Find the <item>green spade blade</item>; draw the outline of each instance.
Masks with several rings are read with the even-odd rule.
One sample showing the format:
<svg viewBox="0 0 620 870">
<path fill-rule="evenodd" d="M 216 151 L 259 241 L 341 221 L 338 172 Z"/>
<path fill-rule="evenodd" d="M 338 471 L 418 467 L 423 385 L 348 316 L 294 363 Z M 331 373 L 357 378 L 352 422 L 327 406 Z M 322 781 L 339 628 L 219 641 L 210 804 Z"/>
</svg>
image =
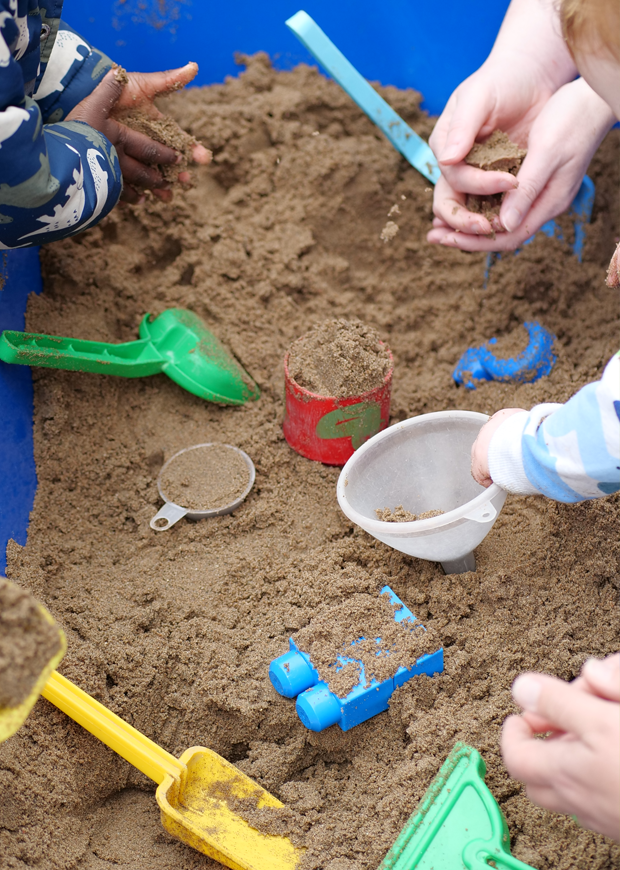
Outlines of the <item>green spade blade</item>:
<svg viewBox="0 0 620 870">
<path fill-rule="evenodd" d="M 504 870 L 534 870 L 530 866 L 511 856 L 508 828 L 504 816 L 484 781 L 486 766 L 478 751 L 462 743 L 457 743 L 423 797 L 418 809 L 410 818 L 378 870 L 475 870 L 488 870 L 491 866 Z"/>
<path fill-rule="evenodd" d="M 185 389 L 203 399 L 220 403 L 237 405 L 259 398 L 260 393 L 256 384 L 197 315 L 187 309 L 166 309 L 156 317 L 147 313 L 140 326 L 141 340 L 116 344 L 10 331 L 4 331 L 0 336 L 0 360 L 6 362 L 127 377 L 141 377 L 163 372 Z"/>
</svg>

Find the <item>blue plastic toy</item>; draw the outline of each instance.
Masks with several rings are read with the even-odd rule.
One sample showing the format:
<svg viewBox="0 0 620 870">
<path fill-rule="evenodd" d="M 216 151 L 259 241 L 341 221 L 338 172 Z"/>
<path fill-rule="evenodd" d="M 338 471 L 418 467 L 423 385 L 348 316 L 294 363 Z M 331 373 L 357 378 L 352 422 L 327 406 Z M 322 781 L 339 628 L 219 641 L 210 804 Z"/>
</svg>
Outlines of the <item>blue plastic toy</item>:
<svg viewBox="0 0 620 870">
<path fill-rule="evenodd" d="M 393 145 L 410 163 L 417 170 L 432 183 L 436 183 L 441 175 L 435 156 L 427 143 L 409 127 L 406 123 L 351 64 L 305 11 L 300 11 L 286 21 L 286 24 L 307 49 L 363 111 L 382 131 Z"/>
<path fill-rule="evenodd" d="M 273 660 L 269 669 L 269 677 L 277 692 L 287 698 L 297 697 L 296 708 L 299 718 L 308 729 L 319 732 L 337 723 L 345 731 L 388 709 L 390 698 L 394 690 L 415 676 L 421 674 L 432 676 L 443 671 L 443 647 L 432 654 L 422 655 L 409 670 L 401 666 L 393 677 L 380 682 L 373 678 L 366 684 L 364 665 L 353 654 L 336 656 L 335 668 L 338 672 L 348 663 L 353 662 L 360 666 L 359 684 L 343 699 L 330 692 L 327 682 L 321 680 L 308 655 L 299 649 L 291 637 L 289 643 L 289 652 Z M 392 605 L 399 605 L 400 609 L 395 611 L 394 618 L 397 623 L 409 622 L 413 625 L 415 618 L 411 612 L 389 587 L 385 585 L 380 594 L 388 594 Z M 350 645 L 355 646 L 357 640 Z"/>
<path fill-rule="evenodd" d="M 582 263 L 583 249 L 586 235 L 585 226 L 590 223 L 595 195 L 595 184 L 586 174 L 567 214 L 573 221 L 574 237 L 572 247 L 573 254 L 577 257 L 578 262 Z M 551 238 L 556 238 L 560 241 L 565 241 L 561 227 L 552 219 L 543 224 L 539 231 Z M 487 255 L 485 269 L 485 287 L 492 267 L 501 257 L 501 253 L 491 253 Z M 523 242 L 522 248 L 531 243 L 537 237 L 533 235 Z M 521 249 L 517 248 L 513 253 L 518 254 Z"/>
<path fill-rule="evenodd" d="M 470 389 L 476 389 L 475 381 L 532 382 L 549 374 L 556 360 L 552 347 L 556 337 L 537 322 L 523 323 L 529 334 L 529 345 L 514 358 L 504 359 L 497 359 L 488 346 L 496 343 L 497 339 L 494 337 L 481 347 L 468 349 L 461 357 L 453 373 L 453 377 L 456 383 Z"/>
</svg>

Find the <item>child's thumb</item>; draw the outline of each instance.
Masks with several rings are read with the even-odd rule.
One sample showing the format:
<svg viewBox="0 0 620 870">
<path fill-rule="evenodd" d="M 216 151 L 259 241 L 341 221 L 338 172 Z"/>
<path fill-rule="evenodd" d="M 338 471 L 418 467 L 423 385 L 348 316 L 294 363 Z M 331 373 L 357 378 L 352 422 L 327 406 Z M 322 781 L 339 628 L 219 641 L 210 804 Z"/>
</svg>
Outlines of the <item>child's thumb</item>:
<svg viewBox="0 0 620 870">
<path fill-rule="evenodd" d="M 489 111 L 486 100 L 472 97 L 468 94 L 459 95 L 450 123 L 444 146 L 438 157 L 439 162 L 451 165 L 464 159 L 471 149 L 477 137 L 480 133 L 488 117 Z"/>
<path fill-rule="evenodd" d="M 116 68 L 108 71 L 96 88 L 69 113 L 66 120 L 80 120 L 98 129 L 102 120 L 106 120 L 121 96 L 125 83 L 124 71 Z"/>
</svg>

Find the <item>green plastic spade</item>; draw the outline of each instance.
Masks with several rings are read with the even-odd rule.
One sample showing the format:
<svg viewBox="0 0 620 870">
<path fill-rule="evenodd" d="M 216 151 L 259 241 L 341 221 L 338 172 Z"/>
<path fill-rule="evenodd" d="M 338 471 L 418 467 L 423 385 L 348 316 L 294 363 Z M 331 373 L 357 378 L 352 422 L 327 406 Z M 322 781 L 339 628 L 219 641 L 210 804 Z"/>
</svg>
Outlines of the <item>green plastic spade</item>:
<svg viewBox="0 0 620 870">
<path fill-rule="evenodd" d="M 484 781 L 486 766 L 477 750 L 462 743 L 457 743 L 426 792 L 416 813 L 411 816 L 378 870 L 480 870 L 488 870 L 491 866 L 505 870 L 534 870 L 530 866 L 511 856 L 509 833 L 506 821 L 496 801 Z"/>
<path fill-rule="evenodd" d="M 115 344 L 5 330 L 0 336 L 0 359 L 5 362 L 126 377 L 141 377 L 163 372 L 183 388 L 205 400 L 227 404 L 237 405 L 259 398 L 260 393 L 256 384 L 197 315 L 187 309 L 171 308 L 156 316 L 146 314 L 139 327 L 140 340 Z"/>
</svg>

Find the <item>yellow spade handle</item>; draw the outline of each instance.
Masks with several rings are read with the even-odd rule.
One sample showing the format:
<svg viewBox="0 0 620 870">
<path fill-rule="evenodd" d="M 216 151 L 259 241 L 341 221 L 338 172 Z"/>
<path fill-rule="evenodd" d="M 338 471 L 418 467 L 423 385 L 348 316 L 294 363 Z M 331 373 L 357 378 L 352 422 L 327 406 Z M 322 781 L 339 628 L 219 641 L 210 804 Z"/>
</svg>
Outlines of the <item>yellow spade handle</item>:
<svg viewBox="0 0 620 870">
<path fill-rule="evenodd" d="M 49 678 L 42 691 L 44 697 L 143 773 L 159 785 L 168 774 L 178 779 L 185 770 L 185 766 L 180 761 L 109 710 L 65 677 L 54 671 Z"/>
</svg>

